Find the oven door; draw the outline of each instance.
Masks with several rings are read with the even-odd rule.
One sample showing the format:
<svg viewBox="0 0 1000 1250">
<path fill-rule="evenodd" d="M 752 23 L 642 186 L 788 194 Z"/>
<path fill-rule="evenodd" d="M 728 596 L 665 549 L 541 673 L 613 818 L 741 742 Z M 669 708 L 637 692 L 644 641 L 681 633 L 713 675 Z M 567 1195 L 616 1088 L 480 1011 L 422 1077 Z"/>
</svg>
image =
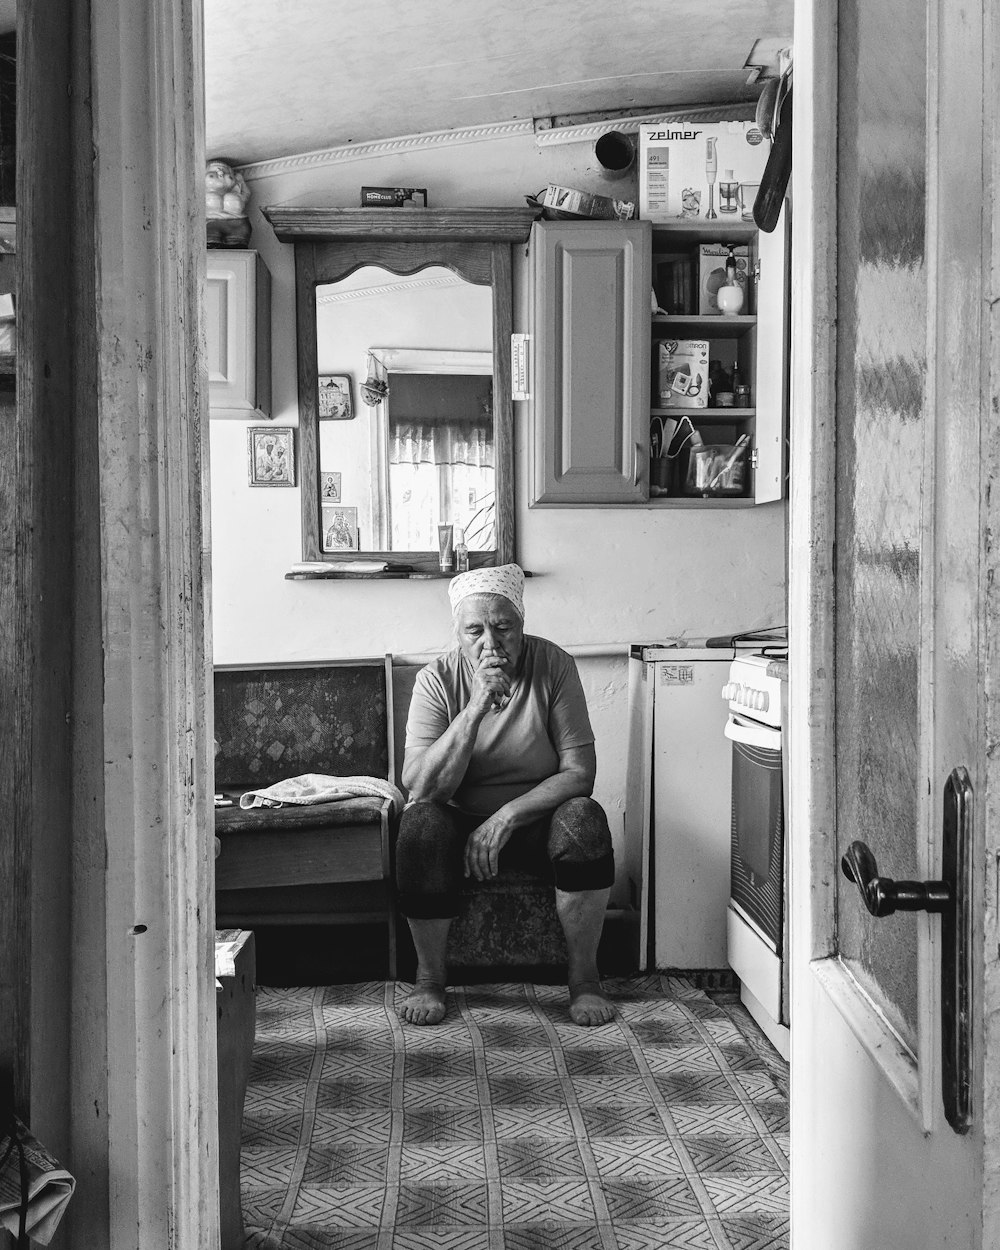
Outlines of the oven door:
<svg viewBox="0 0 1000 1250">
<path fill-rule="evenodd" d="M 781 734 L 779 730 L 731 713 L 724 732 L 732 743 L 732 812 L 731 901 L 753 924 L 776 953 L 781 952 L 784 920 L 784 812 L 783 808 Z"/>
</svg>

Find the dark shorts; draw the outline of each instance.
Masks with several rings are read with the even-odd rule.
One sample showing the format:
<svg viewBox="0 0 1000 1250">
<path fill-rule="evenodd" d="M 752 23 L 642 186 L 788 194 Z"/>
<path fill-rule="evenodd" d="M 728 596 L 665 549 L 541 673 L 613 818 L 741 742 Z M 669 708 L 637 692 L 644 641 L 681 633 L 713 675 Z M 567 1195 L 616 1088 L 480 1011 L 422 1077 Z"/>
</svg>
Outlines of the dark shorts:
<svg viewBox="0 0 1000 1250">
<path fill-rule="evenodd" d="M 464 879 L 464 852 L 467 839 L 484 818 L 437 802 L 417 802 L 406 808 L 401 819 L 396 851 L 396 876 L 400 910 L 405 916 L 425 919 L 453 917 L 459 912 Z M 516 831 L 500 853 L 500 870 L 521 869 L 549 877 L 557 891 L 574 892 L 611 887 L 614 880 L 614 860 L 611 835 L 603 808 L 591 798 L 574 798 L 559 806 L 552 814 Z"/>
</svg>

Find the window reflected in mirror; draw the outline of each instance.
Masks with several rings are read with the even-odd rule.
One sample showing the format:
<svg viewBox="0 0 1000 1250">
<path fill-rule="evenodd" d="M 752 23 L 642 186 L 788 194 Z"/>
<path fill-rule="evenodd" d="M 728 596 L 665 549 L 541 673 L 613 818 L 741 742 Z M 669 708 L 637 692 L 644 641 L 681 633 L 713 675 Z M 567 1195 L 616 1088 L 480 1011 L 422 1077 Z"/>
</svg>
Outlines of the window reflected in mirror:
<svg viewBox="0 0 1000 1250">
<path fill-rule="evenodd" d="M 319 404 L 318 459 L 320 495 L 320 551 L 325 554 L 348 551 L 406 553 L 436 550 L 439 523 L 463 528 L 470 552 L 496 550 L 496 432 L 493 397 L 493 298 L 490 286 L 469 283 L 444 266 L 430 266 L 404 277 L 367 264 L 338 281 L 316 286 L 316 361 L 318 389 L 325 384 L 336 389 L 335 402 Z"/>
</svg>

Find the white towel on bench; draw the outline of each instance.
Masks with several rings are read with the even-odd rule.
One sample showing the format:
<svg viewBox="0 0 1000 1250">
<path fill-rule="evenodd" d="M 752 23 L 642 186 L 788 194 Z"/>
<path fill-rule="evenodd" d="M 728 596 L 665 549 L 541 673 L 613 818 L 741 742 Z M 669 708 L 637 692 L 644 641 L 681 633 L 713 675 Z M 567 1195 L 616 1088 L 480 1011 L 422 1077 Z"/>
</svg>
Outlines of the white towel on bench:
<svg viewBox="0 0 1000 1250">
<path fill-rule="evenodd" d="M 359 797 L 374 797 L 392 800 L 398 812 L 403 808 L 404 798 L 395 785 L 385 779 L 361 776 L 341 777 L 310 773 L 284 780 L 262 789 L 249 791 L 240 796 L 240 808 L 277 807 L 287 804 L 300 805 L 316 804 Z"/>
</svg>

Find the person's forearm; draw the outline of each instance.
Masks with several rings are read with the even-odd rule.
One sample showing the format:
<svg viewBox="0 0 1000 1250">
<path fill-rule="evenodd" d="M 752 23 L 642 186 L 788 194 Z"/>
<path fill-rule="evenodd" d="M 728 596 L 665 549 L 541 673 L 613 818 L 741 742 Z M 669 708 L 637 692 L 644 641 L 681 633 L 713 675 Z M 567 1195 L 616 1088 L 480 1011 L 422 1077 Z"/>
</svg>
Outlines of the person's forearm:
<svg viewBox="0 0 1000 1250">
<path fill-rule="evenodd" d="M 592 794 L 594 778 L 585 770 L 569 769 L 556 773 L 542 781 L 531 790 L 504 805 L 501 810 L 514 827 L 520 828 L 550 813 L 567 800 L 578 797 L 588 797 Z"/>
<path fill-rule="evenodd" d="M 468 706 L 458 714 L 438 740 L 425 750 L 410 773 L 403 778 L 412 798 L 447 803 L 457 790 L 466 773 L 483 716 Z"/>
</svg>

